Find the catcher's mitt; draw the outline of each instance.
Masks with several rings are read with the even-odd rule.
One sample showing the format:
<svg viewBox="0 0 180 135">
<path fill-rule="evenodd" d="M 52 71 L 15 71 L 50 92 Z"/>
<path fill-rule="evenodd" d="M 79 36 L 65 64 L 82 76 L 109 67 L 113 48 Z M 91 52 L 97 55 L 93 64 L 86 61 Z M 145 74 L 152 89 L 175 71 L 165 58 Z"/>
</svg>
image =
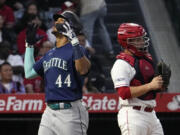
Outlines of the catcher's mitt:
<svg viewBox="0 0 180 135">
<path fill-rule="evenodd" d="M 164 62 L 162 59 L 161 62 L 158 63 L 156 67 L 156 76 L 161 75 L 163 80 L 163 88 L 167 89 L 167 88 L 169 84 L 171 75 L 171 71 L 170 66 L 169 66 L 165 63 Z"/>
</svg>

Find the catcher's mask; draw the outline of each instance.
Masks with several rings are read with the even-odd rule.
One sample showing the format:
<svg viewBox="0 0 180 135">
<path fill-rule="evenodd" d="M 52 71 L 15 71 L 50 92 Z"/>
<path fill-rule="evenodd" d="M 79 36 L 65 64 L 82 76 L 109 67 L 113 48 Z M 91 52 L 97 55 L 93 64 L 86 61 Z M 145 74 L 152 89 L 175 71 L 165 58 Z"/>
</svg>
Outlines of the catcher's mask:
<svg viewBox="0 0 180 135">
<path fill-rule="evenodd" d="M 127 48 L 128 49 L 133 53 L 136 55 L 141 55 L 146 52 L 148 51 L 149 42 L 149 38 L 147 37 L 147 33 L 146 33 L 144 28 L 140 25 L 133 23 L 124 23 L 120 25 L 118 31 L 118 41 L 123 48 Z"/>
<path fill-rule="evenodd" d="M 59 11 L 53 15 L 54 22 L 55 21 L 59 20 L 57 19 L 59 18 L 63 18 L 68 21 L 70 25 L 74 30 L 75 34 L 76 33 L 82 30 L 82 25 L 78 16 L 73 12 L 69 10 L 65 10 L 64 12 Z"/>
</svg>

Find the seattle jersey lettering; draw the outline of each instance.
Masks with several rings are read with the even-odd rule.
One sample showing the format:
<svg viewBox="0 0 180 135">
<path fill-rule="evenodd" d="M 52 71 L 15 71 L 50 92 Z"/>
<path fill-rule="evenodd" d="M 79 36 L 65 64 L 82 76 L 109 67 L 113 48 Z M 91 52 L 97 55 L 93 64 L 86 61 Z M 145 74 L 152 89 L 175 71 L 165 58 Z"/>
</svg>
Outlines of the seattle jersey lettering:
<svg viewBox="0 0 180 135">
<path fill-rule="evenodd" d="M 67 70 L 67 61 L 63 60 L 59 58 L 53 58 L 48 61 L 44 61 L 43 63 L 44 71 L 45 73 L 49 68 L 53 67 L 57 67 L 64 70 Z"/>
</svg>

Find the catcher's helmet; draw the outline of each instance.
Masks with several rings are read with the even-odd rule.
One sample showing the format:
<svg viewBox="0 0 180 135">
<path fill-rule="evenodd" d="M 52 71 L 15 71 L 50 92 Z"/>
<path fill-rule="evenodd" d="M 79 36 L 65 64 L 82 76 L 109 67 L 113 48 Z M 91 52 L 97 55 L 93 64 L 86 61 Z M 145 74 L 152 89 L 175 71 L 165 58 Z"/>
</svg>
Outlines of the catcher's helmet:
<svg viewBox="0 0 180 135">
<path fill-rule="evenodd" d="M 53 15 L 53 18 L 56 22 L 58 18 L 63 18 L 69 22 L 70 26 L 74 29 L 75 33 L 77 33 L 83 29 L 81 28 L 83 28 L 79 18 L 74 12 L 67 10 L 63 12 L 58 12 Z"/>
<path fill-rule="evenodd" d="M 149 38 L 145 36 L 147 35 L 145 34 L 147 34 L 145 30 L 141 25 L 133 23 L 124 23 L 120 25 L 118 31 L 118 41 L 123 48 L 126 48 L 130 50 L 131 52 L 136 54 L 141 53 L 146 51 L 148 46 L 149 46 Z M 132 41 L 135 39 L 141 39 L 141 45 L 139 45 Z"/>
</svg>

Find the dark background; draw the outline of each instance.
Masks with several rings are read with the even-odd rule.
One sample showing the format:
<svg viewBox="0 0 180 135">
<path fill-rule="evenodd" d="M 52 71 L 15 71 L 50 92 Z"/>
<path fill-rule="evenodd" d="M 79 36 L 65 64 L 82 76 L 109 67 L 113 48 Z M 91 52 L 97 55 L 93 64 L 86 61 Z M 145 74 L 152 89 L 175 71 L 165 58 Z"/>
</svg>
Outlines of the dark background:
<svg viewBox="0 0 180 135">
<path fill-rule="evenodd" d="M 38 129 L 41 117 L 41 114 L 0 114 L 0 135 L 37 135 L 38 131 Z M 115 113 L 94 113 L 89 115 L 90 119 L 88 133 L 88 135 L 120 135 L 120 131 L 117 122 L 117 114 Z M 180 126 L 180 113 L 157 113 L 157 115 L 161 122 L 164 130 L 165 135 L 177 135 L 180 133 L 178 133 Z"/>
</svg>

